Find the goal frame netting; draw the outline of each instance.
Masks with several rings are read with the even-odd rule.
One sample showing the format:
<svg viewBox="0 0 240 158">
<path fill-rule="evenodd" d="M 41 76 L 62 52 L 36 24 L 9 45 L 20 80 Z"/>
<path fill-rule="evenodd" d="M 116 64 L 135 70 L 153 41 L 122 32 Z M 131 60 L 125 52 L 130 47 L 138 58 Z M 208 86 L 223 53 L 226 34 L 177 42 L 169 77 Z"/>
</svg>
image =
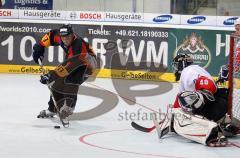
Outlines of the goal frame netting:
<svg viewBox="0 0 240 158">
<path fill-rule="evenodd" d="M 229 67 L 228 86 L 230 91 L 229 92 L 228 104 L 229 104 L 228 110 L 228 114 L 230 115 L 232 119 L 232 123 L 239 127 L 240 127 L 240 89 L 237 85 L 236 87 L 236 80 L 239 80 L 240 74 L 240 69 L 237 57 L 238 56 L 237 53 L 238 53 L 236 50 L 238 44 L 240 44 L 240 36 L 238 36 L 234 34 L 232 34 L 230 38 L 230 42 L 229 61 Z"/>
</svg>

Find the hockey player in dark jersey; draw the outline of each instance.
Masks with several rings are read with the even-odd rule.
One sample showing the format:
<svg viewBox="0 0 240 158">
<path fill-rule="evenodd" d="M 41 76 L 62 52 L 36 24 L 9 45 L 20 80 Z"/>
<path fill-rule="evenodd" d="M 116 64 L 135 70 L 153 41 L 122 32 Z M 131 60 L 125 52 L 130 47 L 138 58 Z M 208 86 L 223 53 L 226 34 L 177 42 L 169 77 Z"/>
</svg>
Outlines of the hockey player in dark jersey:
<svg viewBox="0 0 240 158">
<path fill-rule="evenodd" d="M 46 47 L 53 46 L 61 46 L 65 53 L 65 61 L 59 66 L 54 70 L 49 71 L 49 73 L 41 76 L 40 82 L 43 84 L 52 84 L 51 88 L 52 94 L 48 103 L 48 110 L 42 110 L 38 116 L 40 118 L 53 117 L 58 111 L 63 119 L 67 117 L 73 113 L 76 104 L 77 98 L 77 94 L 79 86 L 93 73 L 93 71 L 96 66 L 96 56 L 93 51 L 90 45 L 85 41 L 74 33 L 72 28 L 70 24 L 64 25 L 58 29 L 54 29 L 49 32 L 42 37 L 39 43 L 36 43 L 33 47 L 33 53 L 32 55 L 35 62 L 39 65 L 39 60 L 42 60 L 44 56 L 44 51 Z M 54 103 L 55 99 L 57 106 L 55 107 Z"/>
</svg>

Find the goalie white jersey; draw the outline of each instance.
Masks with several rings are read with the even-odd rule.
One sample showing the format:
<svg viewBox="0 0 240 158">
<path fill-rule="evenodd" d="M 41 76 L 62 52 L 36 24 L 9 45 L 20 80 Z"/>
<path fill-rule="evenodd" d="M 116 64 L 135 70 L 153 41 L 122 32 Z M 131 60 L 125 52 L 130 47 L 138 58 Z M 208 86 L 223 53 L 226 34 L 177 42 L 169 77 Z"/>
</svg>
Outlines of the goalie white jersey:
<svg viewBox="0 0 240 158">
<path fill-rule="evenodd" d="M 187 91 L 193 91 L 201 89 L 206 89 L 213 93 L 216 91 L 216 86 L 214 80 L 210 74 L 203 68 L 197 65 L 191 65 L 185 68 L 184 68 L 181 74 L 180 81 L 180 85 L 179 90 L 180 92 Z"/>
</svg>

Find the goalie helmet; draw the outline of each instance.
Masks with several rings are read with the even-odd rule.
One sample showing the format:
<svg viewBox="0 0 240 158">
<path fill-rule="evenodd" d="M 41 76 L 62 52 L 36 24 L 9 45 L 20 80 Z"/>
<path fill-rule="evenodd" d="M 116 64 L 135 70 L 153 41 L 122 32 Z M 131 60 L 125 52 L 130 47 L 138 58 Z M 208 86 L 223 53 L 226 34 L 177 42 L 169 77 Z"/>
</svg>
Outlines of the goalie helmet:
<svg viewBox="0 0 240 158">
<path fill-rule="evenodd" d="M 73 34 L 73 30 L 71 25 L 69 24 L 65 24 L 59 28 L 59 35 L 62 36 L 67 36 L 71 34 Z"/>
<path fill-rule="evenodd" d="M 177 82 L 180 78 L 181 73 L 184 68 L 192 64 L 193 62 L 193 61 L 192 57 L 186 54 L 178 54 L 173 60 L 172 65 L 173 71 L 175 75 L 176 79 Z"/>
<path fill-rule="evenodd" d="M 205 103 L 204 102 L 204 98 L 202 94 L 198 91 L 193 91 L 195 92 L 189 91 L 185 91 L 181 93 L 178 96 L 178 102 L 180 106 L 183 111 L 188 112 L 195 113 L 196 111 L 197 110 L 203 107 Z"/>
</svg>

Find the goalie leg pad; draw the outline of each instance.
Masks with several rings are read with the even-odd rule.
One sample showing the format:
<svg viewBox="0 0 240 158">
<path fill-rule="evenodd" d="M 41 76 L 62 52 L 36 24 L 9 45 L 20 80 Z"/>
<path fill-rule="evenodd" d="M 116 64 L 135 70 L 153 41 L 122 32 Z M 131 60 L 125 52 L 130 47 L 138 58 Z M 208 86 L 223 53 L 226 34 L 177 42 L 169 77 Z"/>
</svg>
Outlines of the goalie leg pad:
<svg viewBox="0 0 240 158">
<path fill-rule="evenodd" d="M 207 145 L 207 141 L 209 141 L 209 137 L 211 136 L 210 140 L 211 139 L 214 139 L 218 136 L 213 136 L 212 133 L 218 131 L 218 126 L 215 122 L 204 119 L 203 118 L 199 116 L 191 115 L 182 111 L 180 108 L 176 108 L 175 110 L 174 108 L 174 128 L 175 132 L 182 136 L 186 138 L 197 142 L 202 144 Z"/>
</svg>

